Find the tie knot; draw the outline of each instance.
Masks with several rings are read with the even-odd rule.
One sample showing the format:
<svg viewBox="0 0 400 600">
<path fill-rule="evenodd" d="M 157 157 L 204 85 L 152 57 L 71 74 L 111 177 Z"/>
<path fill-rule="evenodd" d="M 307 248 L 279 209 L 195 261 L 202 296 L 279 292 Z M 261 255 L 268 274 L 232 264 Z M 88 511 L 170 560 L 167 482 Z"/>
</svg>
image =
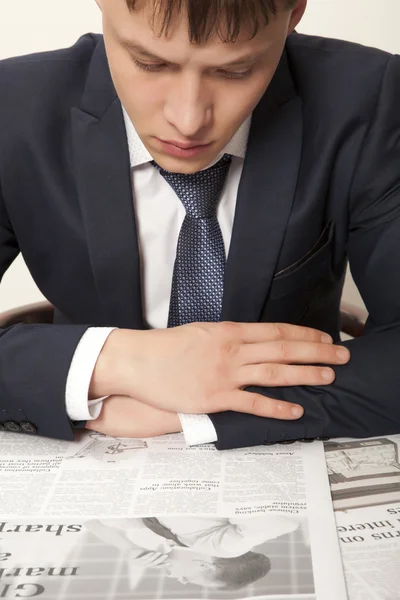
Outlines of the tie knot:
<svg viewBox="0 0 400 600">
<path fill-rule="evenodd" d="M 231 155 L 225 154 L 216 164 L 209 168 L 192 174 L 183 174 L 170 172 L 163 169 L 153 161 L 153 165 L 158 169 L 160 173 L 174 190 L 184 206 L 188 217 L 200 219 L 215 217 L 221 193 L 224 186 L 231 162 Z"/>
</svg>

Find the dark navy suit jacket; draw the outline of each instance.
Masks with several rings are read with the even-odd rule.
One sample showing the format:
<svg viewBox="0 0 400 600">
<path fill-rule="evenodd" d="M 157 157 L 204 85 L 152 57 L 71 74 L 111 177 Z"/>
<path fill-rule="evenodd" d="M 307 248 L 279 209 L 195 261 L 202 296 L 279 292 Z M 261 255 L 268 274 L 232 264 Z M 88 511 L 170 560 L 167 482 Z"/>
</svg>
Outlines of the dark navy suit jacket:
<svg viewBox="0 0 400 600">
<path fill-rule="evenodd" d="M 274 79 L 254 112 L 245 163 L 239 189 L 230 252 L 227 260 L 222 319 L 246 322 L 285 322 L 322 329 L 339 340 L 339 306 L 347 260 L 370 315 L 365 336 L 346 343 L 352 352 L 351 363 L 336 368 L 336 383 L 323 387 L 292 387 L 260 389 L 269 396 L 298 402 L 305 407 L 305 416 L 297 422 L 285 422 L 229 412 L 210 416 L 218 432 L 218 448 L 225 448 L 324 436 L 368 436 L 400 432 L 400 59 L 396 56 L 345 42 L 295 34 L 290 36 Z M 40 435 L 71 439 L 75 424 L 69 421 L 65 408 L 65 386 L 70 363 L 79 340 L 89 325 L 144 328 L 141 294 L 139 253 L 132 195 L 128 147 L 120 102 L 111 80 L 102 36 L 87 34 L 71 48 L 0 61 L 0 276 L 21 251 L 37 285 L 55 308 L 55 325 L 19 325 L 0 331 L 0 420 L 32 421 Z"/>
</svg>

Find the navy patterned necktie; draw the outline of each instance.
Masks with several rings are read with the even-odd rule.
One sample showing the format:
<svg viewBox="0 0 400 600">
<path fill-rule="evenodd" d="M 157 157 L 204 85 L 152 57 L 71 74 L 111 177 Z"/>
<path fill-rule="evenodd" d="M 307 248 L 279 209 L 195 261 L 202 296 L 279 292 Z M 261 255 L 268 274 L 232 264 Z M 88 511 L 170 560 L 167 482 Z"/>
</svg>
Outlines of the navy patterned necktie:
<svg viewBox="0 0 400 600">
<path fill-rule="evenodd" d="M 176 545 L 183 547 L 188 547 L 182 543 L 176 535 L 168 528 L 161 523 L 157 518 L 153 517 L 147 517 L 142 519 L 143 524 L 149 529 L 158 535 L 164 537 L 165 539 L 174 541 Z"/>
<path fill-rule="evenodd" d="M 173 277 L 168 323 L 169 328 L 193 322 L 219 322 L 221 314 L 223 293 L 225 262 L 225 249 L 221 230 L 217 218 L 217 208 L 230 166 L 232 157 L 226 154 L 217 163 L 208 169 L 191 174 L 182 174 L 166 171 L 153 162 L 155 166 L 173 189 L 186 209 L 186 215 L 179 234 Z"/>
</svg>

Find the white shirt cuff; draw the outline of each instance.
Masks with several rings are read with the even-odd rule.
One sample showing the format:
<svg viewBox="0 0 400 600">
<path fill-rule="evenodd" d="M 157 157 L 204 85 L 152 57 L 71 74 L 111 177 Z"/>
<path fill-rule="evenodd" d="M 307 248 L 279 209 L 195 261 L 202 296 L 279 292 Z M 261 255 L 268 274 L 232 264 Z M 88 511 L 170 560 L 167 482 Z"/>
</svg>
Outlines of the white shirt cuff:
<svg viewBox="0 0 400 600">
<path fill-rule="evenodd" d="M 105 397 L 88 401 L 89 388 L 95 366 L 101 351 L 109 335 L 116 328 L 93 327 L 88 329 L 82 337 L 76 349 L 71 362 L 66 384 L 66 410 L 69 418 L 74 421 L 87 421 L 96 419 L 100 414 Z"/>
<path fill-rule="evenodd" d="M 188 414 L 178 413 L 187 445 L 191 446 L 215 442 L 219 439 L 211 419 L 207 415 L 201 414 Z"/>
</svg>

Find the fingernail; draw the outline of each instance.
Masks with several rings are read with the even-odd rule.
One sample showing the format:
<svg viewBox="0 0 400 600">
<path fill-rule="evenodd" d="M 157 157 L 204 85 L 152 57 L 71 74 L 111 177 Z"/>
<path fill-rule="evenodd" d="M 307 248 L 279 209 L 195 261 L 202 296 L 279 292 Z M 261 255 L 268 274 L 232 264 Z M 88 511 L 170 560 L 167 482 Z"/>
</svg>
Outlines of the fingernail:
<svg viewBox="0 0 400 600">
<path fill-rule="evenodd" d="M 337 355 L 340 360 L 346 361 L 348 360 L 350 356 L 350 352 L 345 348 L 340 348 L 342 349 L 337 350 Z"/>
<path fill-rule="evenodd" d="M 323 369 L 321 372 L 322 378 L 327 381 L 332 381 L 334 377 L 334 373 L 332 370 L 328 369 Z"/>
<path fill-rule="evenodd" d="M 294 406 L 291 410 L 292 414 L 295 418 L 299 418 L 303 415 L 304 411 L 302 407 L 300 406 Z"/>
<path fill-rule="evenodd" d="M 332 337 L 326 334 L 325 334 L 321 336 L 321 342 L 326 344 L 330 343 L 334 342 L 333 341 Z"/>
</svg>

